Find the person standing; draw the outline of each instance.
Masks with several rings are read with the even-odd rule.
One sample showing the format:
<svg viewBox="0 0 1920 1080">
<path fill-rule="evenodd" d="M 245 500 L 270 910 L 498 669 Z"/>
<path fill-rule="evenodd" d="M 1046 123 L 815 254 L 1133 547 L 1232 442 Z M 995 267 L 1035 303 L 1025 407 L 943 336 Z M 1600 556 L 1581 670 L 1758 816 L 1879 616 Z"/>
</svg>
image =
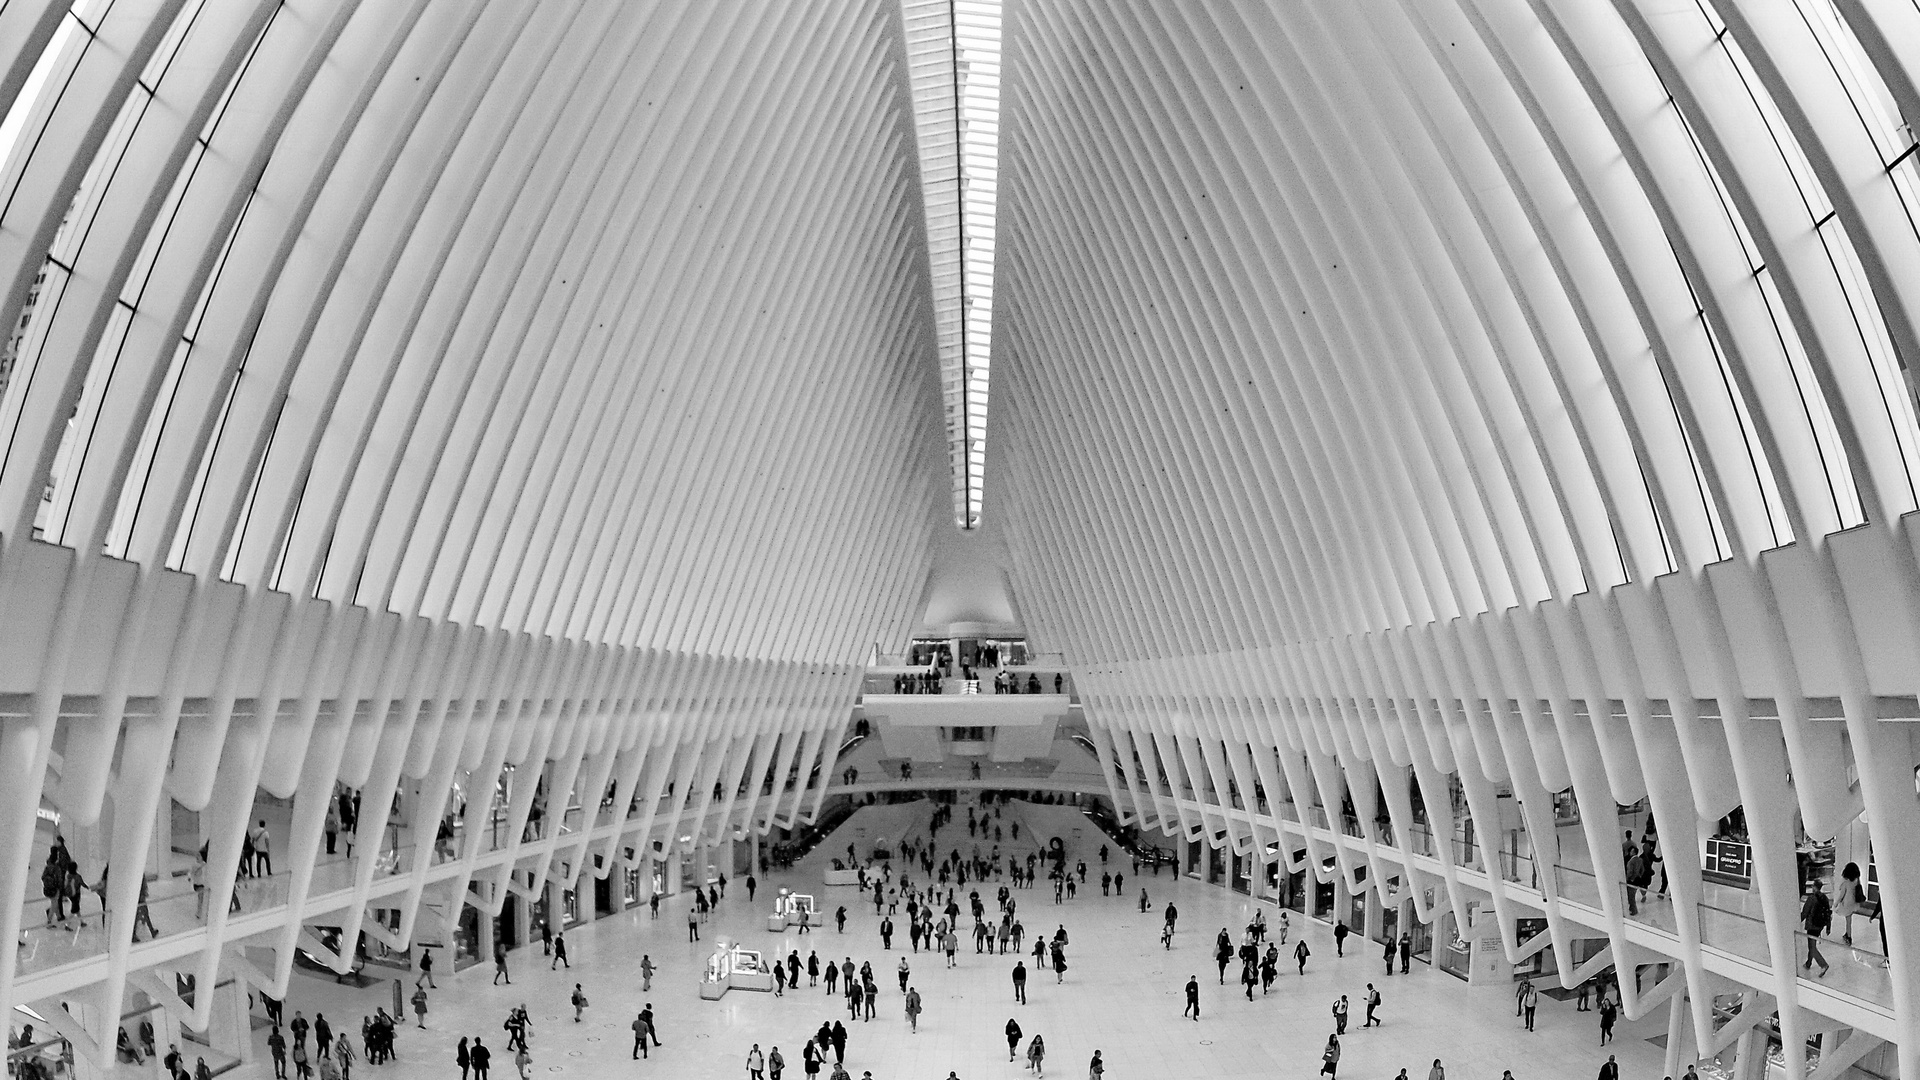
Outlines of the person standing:
<svg viewBox="0 0 1920 1080">
<path fill-rule="evenodd" d="M 764 1058 L 757 1043 L 754 1043 L 746 1059 L 746 1066 L 750 1080 L 764 1080 Z"/>
<path fill-rule="evenodd" d="M 1186 1007 L 1182 1017 L 1190 1016 L 1196 1023 L 1200 1017 L 1199 986 L 1196 976 L 1191 975 L 1185 987 L 1185 993 Z"/>
<path fill-rule="evenodd" d="M 1344 957 L 1344 942 L 1350 932 L 1348 928 L 1344 922 L 1336 922 L 1333 933 L 1336 944 L 1336 957 Z"/>
<path fill-rule="evenodd" d="M 469 1049 L 469 1038 L 463 1035 L 459 1040 L 456 1047 L 456 1063 L 462 1072 L 462 1080 L 468 1080 L 471 1068 L 471 1057 Z"/>
<path fill-rule="evenodd" d="M 1345 1034 L 1349 1011 L 1349 1004 L 1347 995 L 1342 995 L 1333 1002 L 1331 1010 L 1336 1027 L 1335 1034 L 1340 1035 Z"/>
<path fill-rule="evenodd" d="M 819 1074 L 822 1063 L 822 1052 L 816 1041 L 810 1040 L 803 1045 L 803 1068 L 808 1080 L 814 1080 Z"/>
<path fill-rule="evenodd" d="M 1380 1022 L 1376 1014 L 1381 1001 L 1381 996 L 1373 984 L 1367 983 L 1366 1016 L 1363 1026 L 1379 1026 Z"/>
<path fill-rule="evenodd" d="M 1391 938 L 1386 942 L 1383 956 L 1386 976 L 1391 976 L 1394 972 L 1394 966 L 1396 950 L 1395 942 Z"/>
<path fill-rule="evenodd" d="M 657 920 L 658 918 L 661 900 L 661 896 L 657 891 L 649 897 L 650 920 Z"/>
<path fill-rule="evenodd" d="M 634 1034 L 634 1044 L 631 1055 L 631 1059 L 639 1059 L 650 1056 L 648 1052 L 649 1048 L 648 1041 L 650 1033 L 650 1024 L 643 1014 L 637 1014 L 630 1027 Z"/>
<path fill-rule="evenodd" d="M 411 997 L 410 1001 L 416 1013 L 418 1028 L 425 1029 L 424 1021 L 428 1011 L 428 997 L 425 989 L 417 985 Z"/>
<path fill-rule="evenodd" d="M 1535 1017 L 1538 995 L 1537 989 L 1529 982 L 1523 997 L 1523 1006 L 1525 1022 L 1525 1030 L 1530 1032 L 1535 1030 Z"/>
<path fill-rule="evenodd" d="M 837 1064 L 844 1064 L 845 1049 L 848 1039 L 848 1034 L 846 1029 L 840 1021 L 836 1020 L 831 1030 L 831 1039 L 835 1054 Z"/>
<path fill-rule="evenodd" d="M 475 1035 L 469 1058 L 473 1074 L 473 1080 L 489 1080 L 489 1073 L 491 1052 L 484 1044 L 481 1037 Z"/>
<path fill-rule="evenodd" d="M 1319 1074 L 1336 1078 L 1338 1065 L 1341 1053 L 1341 1047 L 1337 1035 L 1330 1035 L 1322 1056 L 1323 1064 Z"/>
<path fill-rule="evenodd" d="M 643 992 L 650 992 L 652 978 L 656 967 L 650 959 L 650 954 L 644 954 L 639 967 L 643 982 Z"/>
<path fill-rule="evenodd" d="M 1165 908 L 1164 923 L 1170 935 L 1175 930 L 1178 914 L 1177 907 L 1170 901 Z M 1142 910 L 1146 910 L 1147 900 L 1146 891 L 1143 887 L 1141 898 Z"/>
<path fill-rule="evenodd" d="M 494 951 L 495 970 L 492 984 L 497 985 L 504 979 L 507 984 L 511 985 L 511 980 L 507 964 L 507 951 L 503 943 L 496 943 Z"/>
<path fill-rule="evenodd" d="M 313 1028 L 316 1044 L 316 1056 L 320 1058 L 328 1058 L 331 1054 L 332 1032 L 331 1027 L 322 1014 L 317 1012 Z"/>
<path fill-rule="evenodd" d="M 909 1020 L 911 1032 L 917 1034 L 917 1019 L 922 1010 L 922 1000 L 916 989 L 909 989 L 906 996 L 906 1014 Z"/>
<path fill-rule="evenodd" d="M 1012 973 L 1012 978 L 1016 1003 L 1026 1004 L 1026 993 L 1027 971 L 1023 961 L 1017 961 Z"/>
<path fill-rule="evenodd" d="M 520 1080 L 530 1080 L 529 1075 L 531 1062 L 530 1051 L 524 1043 L 516 1051 L 513 1059 Z"/>
<path fill-rule="evenodd" d="M 300 1050 L 305 1050 L 307 1045 L 307 1017 L 298 1009 L 294 1009 L 293 1014 L 293 1023 L 287 1026 L 287 1030 L 293 1032 L 293 1045 Z"/>
<path fill-rule="evenodd" d="M 1311 952 L 1304 937 L 1297 942 L 1294 953 L 1298 967 L 1298 973 L 1303 976 Z"/>
<path fill-rule="evenodd" d="M 1009 1062 L 1017 1057 L 1017 1048 L 1023 1034 L 1016 1020 L 1010 1017 L 1004 1029 L 1009 1048 Z"/>
<path fill-rule="evenodd" d="M 555 933 L 553 940 L 553 958 L 550 964 L 551 971 L 561 964 L 571 967 L 568 957 L 564 933 Z"/>
<path fill-rule="evenodd" d="M 688 938 L 690 942 L 700 940 L 699 929 L 699 915 L 696 906 L 690 906 L 687 913 L 688 923 Z"/>
<path fill-rule="evenodd" d="M 351 1069 L 354 1058 L 354 1052 L 347 1035 L 343 1033 L 337 1038 L 334 1056 L 339 1068 L 341 1080 L 351 1080 Z"/>
<path fill-rule="evenodd" d="M 336 840 L 341 827 L 341 823 L 336 800 L 329 798 L 324 820 L 324 829 L 326 837 L 326 854 L 331 855 L 336 854 Z"/>
<path fill-rule="evenodd" d="M 1442 1059 L 1436 1058 L 1429 1072 L 1427 1080 L 1446 1080 L 1446 1072 L 1441 1060 Z"/>
<path fill-rule="evenodd" d="M 1089 1065 L 1089 1080 L 1103 1080 L 1104 1066 L 1101 1050 L 1096 1049 Z"/>
<path fill-rule="evenodd" d="M 254 830 L 248 834 L 253 846 L 256 876 L 272 876 L 272 869 L 270 850 L 270 840 L 264 819 L 258 819 Z"/>
<path fill-rule="evenodd" d="M 578 1023 L 582 1021 L 584 1010 L 588 1004 L 588 1000 L 580 983 L 576 982 L 569 1000 L 575 1009 L 575 1022 Z"/>
<path fill-rule="evenodd" d="M 1412 944 L 1410 933 L 1404 932 L 1400 935 L 1398 947 L 1400 962 L 1400 973 L 1404 975 L 1410 973 L 1410 963 L 1412 951 Z"/>
</svg>

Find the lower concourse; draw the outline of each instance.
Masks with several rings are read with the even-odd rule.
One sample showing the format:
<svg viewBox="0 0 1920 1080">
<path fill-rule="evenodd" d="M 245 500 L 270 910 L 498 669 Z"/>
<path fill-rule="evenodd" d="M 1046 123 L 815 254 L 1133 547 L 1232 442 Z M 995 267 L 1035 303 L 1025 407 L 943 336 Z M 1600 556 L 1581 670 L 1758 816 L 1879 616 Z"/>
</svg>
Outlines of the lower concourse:
<svg viewBox="0 0 1920 1080">
<path fill-rule="evenodd" d="M 1008 1018 L 1045 1041 L 1047 1074 L 1079 1078 L 1099 1048 L 1109 1077 L 1309 1077 L 1317 1075 L 1336 997 L 1345 993 L 1353 1004 L 1339 1069 L 1342 1076 L 1391 1077 L 1401 1067 L 1418 1080 L 1439 1056 L 1451 1077 L 1589 1077 L 1616 1054 L 1626 1076 L 1655 1076 L 1663 1063 L 1664 1018 L 1620 1023 L 1612 1046 L 1599 1046 L 1597 1013 L 1576 1011 L 1574 1001 L 1543 999 L 1532 1035 L 1523 1030 L 1509 991 L 1468 985 L 1417 960 L 1410 975 L 1383 976 L 1377 945 L 1351 937 L 1340 959 L 1328 924 L 1295 919 L 1275 989 L 1248 1003 L 1236 984 L 1237 960 L 1221 986 L 1212 955 L 1215 933 L 1227 927 L 1237 944 L 1257 905 L 1276 921 L 1278 909 L 1163 871 L 1128 879 L 1126 896 L 1101 897 L 1097 832 L 1069 851 L 1069 864 L 1086 859 L 1093 885 L 1057 906 L 1046 883 L 1012 893 L 1028 938 L 1067 927 L 1069 965 L 1062 984 L 1051 971 L 1033 971 L 1026 1006 L 1014 1005 L 1010 974 L 1019 955 L 978 955 L 968 934 L 967 891 L 958 889 L 963 939 L 954 970 L 925 948 L 913 952 L 904 929 L 883 950 L 874 909 L 851 888 L 820 885 L 830 858 L 865 821 L 855 818 L 792 868 L 761 879 L 752 904 L 738 876 L 695 942 L 688 942 L 685 896 L 664 902 L 656 920 L 643 905 L 565 933 L 570 965 L 557 970 L 537 940 L 510 953 L 511 986 L 493 984 L 491 962 L 436 975 L 424 1032 L 415 1027 L 410 1005 L 392 1066 L 354 1065 L 355 1075 L 407 1079 L 451 1076 L 457 1038 L 478 1035 L 494 1052 L 493 1076 L 513 1075 L 501 1025 L 509 1010 L 524 1002 L 532 1018 L 532 1075 L 671 1076 L 688 1080 L 741 1080 L 750 1047 L 782 1049 L 790 1079 L 802 1076 L 800 1046 L 825 1021 L 844 1020 L 851 1034 L 845 1063 L 851 1076 L 944 1078 L 951 1069 L 964 1080 L 1024 1075 L 1026 1040 L 1011 1063 L 1003 1033 Z M 722 938 L 755 949 L 871 964 L 882 995 L 872 1022 L 851 1022 L 843 995 L 804 985 L 782 996 L 734 989 L 719 1001 L 702 1000 L 697 989 L 704 963 Z M 409 996 L 416 979 L 384 972 L 377 984 L 357 991 L 305 972 L 291 983 L 284 1016 L 325 1014 L 339 1031 L 345 1017 L 359 1054 L 358 1018 L 392 1006 L 392 977 Z M 806 933 L 769 934 L 765 920 L 780 887 L 813 894 L 824 907 L 828 924 Z M 632 1062 L 631 1022 L 650 1001 L 663 1046 Z M 925 1005 L 917 1034 L 909 1032 L 896 972 L 904 955 Z M 227 1074 L 242 1080 L 270 1077 L 264 1019 L 253 1025 L 255 1062 Z M 1184 983 L 1191 974 L 1202 981 L 1202 1019 L 1197 1025 L 1182 1016 Z M 1362 1029 L 1369 981 L 1382 991 L 1381 1027 Z M 1174 948 L 1163 950 L 1159 936 L 1166 903 L 1179 908 Z M 1296 975 L 1291 951 L 1303 928 L 1312 952 L 1305 977 Z M 590 1000 L 583 1023 L 575 1024 L 568 1000 L 577 981 Z M 643 954 L 657 967 L 650 993 L 642 992 L 637 967 Z M 830 915 L 843 904 L 848 912 L 845 934 L 836 932 Z M 1004 812 L 1030 820 L 1043 816 L 1018 802 Z M 979 886 L 991 915 L 999 882 Z M 971 845 L 950 825 L 939 841 Z M 1153 910 L 1138 911 L 1138 888 L 1148 890 Z M 911 815 L 923 825 L 928 814 L 922 801 Z M 919 826 L 891 839 L 926 836 Z"/>
</svg>

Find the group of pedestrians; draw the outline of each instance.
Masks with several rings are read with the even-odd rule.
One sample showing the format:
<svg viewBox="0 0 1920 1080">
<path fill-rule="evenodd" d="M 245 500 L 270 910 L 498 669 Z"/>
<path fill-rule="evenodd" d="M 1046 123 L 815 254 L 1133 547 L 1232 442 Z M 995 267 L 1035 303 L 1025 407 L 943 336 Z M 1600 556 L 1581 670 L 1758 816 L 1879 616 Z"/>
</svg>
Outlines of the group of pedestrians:
<svg viewBox="0 0 1920 1080">
<path fill-rule="evenodd" d="M 284 1025 L 287 1034 L 282 1034 L 284 1002 L 263 996 L 269 1027 L 267 1044 L 276 1080 L 288 1080 L 288 1069 L 291 1064 L 294 1080 L 309 1080 L 317 1074 L 320 1080 L 350 1080 L 356 1058 L 363 1058 L 370 1065 L 385 1064 L 396 1059 L 395 1052 L 397 1021 L 381 1007 L 363 1018 L 360 1026 L 361 1050 L 357 1055 L 348 1031 L 335 1029 L 322 1013 L 317 1012 L 310 1024 L 299 1009 L 295 1011 L 292 1021 Z M 309 1053 L 308 1040 L 311 1034 L 314 1048 Z M 416 985 L 416 997 L 422 997 L 424 992 Z"/>
</svg>

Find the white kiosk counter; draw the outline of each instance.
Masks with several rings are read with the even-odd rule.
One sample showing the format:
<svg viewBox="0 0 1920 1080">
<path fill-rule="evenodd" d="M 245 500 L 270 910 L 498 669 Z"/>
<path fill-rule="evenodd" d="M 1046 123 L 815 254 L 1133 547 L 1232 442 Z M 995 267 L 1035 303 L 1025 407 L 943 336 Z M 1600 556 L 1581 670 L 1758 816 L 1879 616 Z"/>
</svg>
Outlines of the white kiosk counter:
<svg viewBox="0 0 1920 1080">
<path fill-rule="evenodd" d="M 699 995 L 706 1000 L 718 1000 L 730 989 L 751 990 L 769 992 L 773 989 L 774 981 L 769 964 L 759 951 L 747 949 L 724 940 L 716 941 L 716 950 L 709 958 L 703 971 Z"/>
<path fill-rule="evenodd" d="M 813 895 L 790 893 L 783 887 L 775 902 L 774 913 L 768 917 L 767 928 L 770 932 L 783 933 L 789 926 L 802 925 L 817 927 L 821 922 L 819 910 Z"/>
</svg>

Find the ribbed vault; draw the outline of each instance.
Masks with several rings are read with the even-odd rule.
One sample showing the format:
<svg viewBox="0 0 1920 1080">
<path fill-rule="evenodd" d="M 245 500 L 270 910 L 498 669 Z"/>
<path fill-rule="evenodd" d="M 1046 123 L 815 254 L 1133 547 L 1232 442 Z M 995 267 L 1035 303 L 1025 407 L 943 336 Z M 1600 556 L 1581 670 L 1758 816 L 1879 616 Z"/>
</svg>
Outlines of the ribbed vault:
<svg viewBox="0 0 1920 1080">
<path fill-rule="evenodd" d="M 625 873 L 657 839 L 665 852 L 813 820 L 838 781 L 833 765 L 870 653 L 894 651 L 927 611 L 974 612 L 942 583 L 998 578 L 1003 538 L 1014 613 L 1037 648 L 1061 655 L 1123 819 L 1340 883 L 1423 919 L 1490 906 L 1510 957 L 1521 918 L 1546 918 L 1555 952 L 1604 936 L 1609 964 L 1678 963 L 1670 981 L 1628 993 L 1632 1014 L 1671 999 L 1700 1049 L 1717 1039 L 1716 994 L 1779 1019 L 1790 1077 L 1804 1076 L 1806 1036 L 1852 1028 L 1844 1055 L 1896 1040 L 1902 1073 L 1920 1076 L 1920 818 L 1913 719 L 1920 718 L 1920 434 L 1912 386 L 1920 306 L 1920 14 L 1908 0 L 1009 0 L 999 42 L 992 430 L 953 378 L 954 192 L 920 176 L 959 149 L 915 127 L 915 82 L 948 87 L 930 14 L 891 0 L 0 0 L 0 707 L 0 937 L 37 918 L 22 901 L 52 814 L 91 882 L 105 867 L 150 867 L 175 804 L 196 814 L 212 895 L 225 894 L 256 802 L 294 797 L 271 900 L 132 941 L 141 874 L 114 870 L 99 947 L 52 963 L 0 950 L 0 1016 L 18 1000 L 81 1002 L 51 1018 L 86 1054 L 101 1055 L 129 984 L 202 1029 L 213 1005 L 169 999 L 172 971 L 281 991 L 316 919 L 399 946 L 555 884 Z M 1890 968 L 1839 989 L 1800 977 L 1795 837 L 1853 835 L 1885 901 Z M 493 829 L 316 868 L 327 792 L 363 790 L 362 841 L 379 852 L 395 795 L 421 824 L 492 797 Z M 1752 948 L 1737 948 L 1703 884 L 1695 834 L 1737 806 L 1753 831 Z M 1663 839 L 1675 900 L 1659 921 L 1626 909 L 1615 805 L 1645 801 Z M 972 548 L 937 534 L 956 519 L 988 526 Z M 547 802 L 585 812 L 572 829 L 542 824 Z M 1566 799 L 1584 810 L 1577 832 L 1555 828 Z"/>
<path fill-rule="evenodd" d="M 1013 579 L 1030 634 L 1067 653 L 1089 719 L 1106 734 L 1122 810 L 1176 834 L 1233 847 L 1426 913 L 1488 894 L 1502 921 L 1545 915 L 1559 956 L 1577 939 L 1605 934 L 1615 963 L 1644 947 L 1624 902 L 1619 832 L 1599 809 L 1651 799 L 1677 898 L 1660 950 L 1685 962 L 1680 997 L 1701 1047 L 1714 1039 L 1713 996 L 1739 983 L 1779 1006 L 1791 1072 L 1800 1069 L 1806 1005 L 1889 1037 L 1911 1032 L 1920 974 L 1894 899 L 1920 883 L 1891 869 L 1920 859 L 1912 728 L 1916 636 L 1914 330 L 1920 283 L 1912 145 L 1915 10 L 1903 3 L 1490 0 L 1189 4 L 1027 1 L 1007 10 L 994 420 L 986 515 L 1005 515 Z M 1877 1019 L 1835 1009 L 1798 968 L 1794 823 L 1816 839 L 1850 831 L 1864 808 L 1895 956 Z M 1740 804 L 1753 823 L 1767 930 L 1754 965 L 1728 944 L 1726 916 L 1709 906 L 1690 836 Z M 1555 829 L 1554 793 L 1577 800 L 1585 831 Z M 1361 808 L 1346 829 L 1325 827 L 1342 804 Z M 1228 794 L 1260 790 L 1260 813 Z"/>
</svg>

